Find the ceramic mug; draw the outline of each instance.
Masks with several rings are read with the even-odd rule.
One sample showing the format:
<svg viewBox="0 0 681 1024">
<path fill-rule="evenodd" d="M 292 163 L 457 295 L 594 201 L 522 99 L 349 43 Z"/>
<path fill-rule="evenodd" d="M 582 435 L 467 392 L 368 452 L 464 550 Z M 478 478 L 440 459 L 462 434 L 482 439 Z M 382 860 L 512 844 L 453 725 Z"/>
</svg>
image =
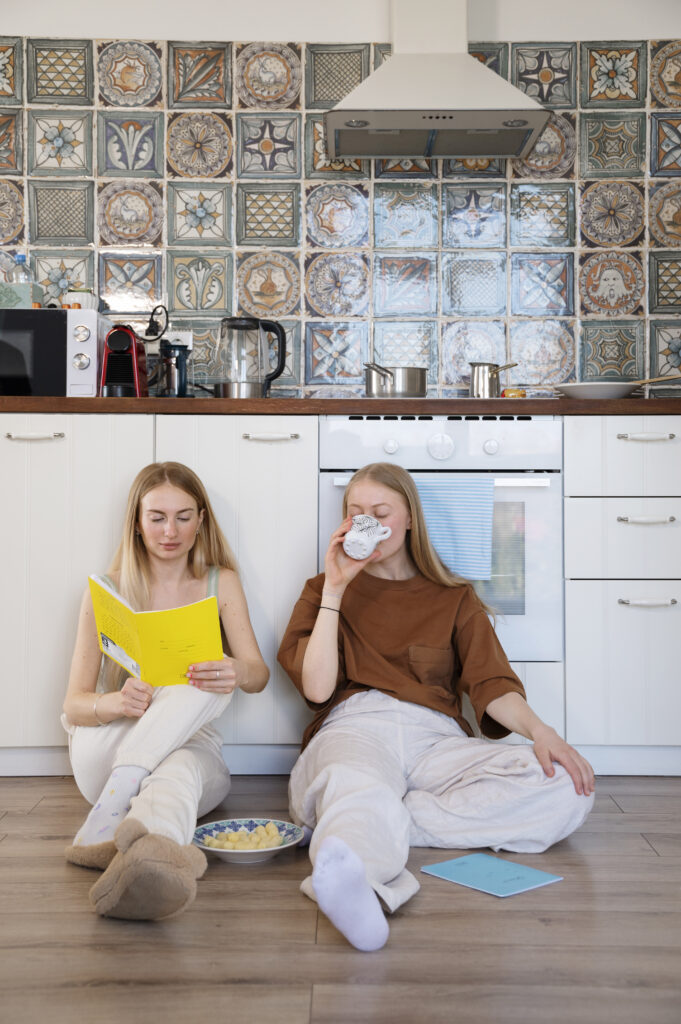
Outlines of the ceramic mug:
<svg viewBox="0 0 681 1024">
<path fill-rule="evenodd" d="M 383 527 L 378 520 L 371 516 L 365 515 L 357 515 L 352 517 L 352 527 L 345 536 L 343 542 L 343 549 L 348 556 L 357 560 L 366 559 L 372 554 L 377 544 L 390 536 L 392 532 L 389 526 Z"/>
</svg>

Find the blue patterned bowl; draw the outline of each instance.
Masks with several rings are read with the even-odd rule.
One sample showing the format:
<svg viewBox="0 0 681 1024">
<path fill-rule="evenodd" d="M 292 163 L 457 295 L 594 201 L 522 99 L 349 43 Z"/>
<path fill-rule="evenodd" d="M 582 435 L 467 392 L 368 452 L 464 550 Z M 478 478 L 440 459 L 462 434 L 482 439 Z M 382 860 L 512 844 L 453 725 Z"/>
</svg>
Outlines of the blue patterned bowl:
<svg viewBox="0 0 681 1024">
<path fill-rule="evenodd" d="M 298 844 L 303 838 L 303 829 L 290 822 L 275 819 L 257 818 L 246 818 L 242 819 L 228 819 L 208 823 L 198 827 L 194 833 L 193 843 L 198 846 L 207 853 L 213 854 L 221 860 L 245 864 L 261 863 Z M 210 836 L 217 836 L 224 832 L 238 831 L 242 829 L 252 833 L 259 825 L 266 826 L 271 820 L 275 824 L 282 838 L 282 844 L 278 847 L 250 850 L 224 850 L 205 845 L 205 839 Z"/>
</svg>

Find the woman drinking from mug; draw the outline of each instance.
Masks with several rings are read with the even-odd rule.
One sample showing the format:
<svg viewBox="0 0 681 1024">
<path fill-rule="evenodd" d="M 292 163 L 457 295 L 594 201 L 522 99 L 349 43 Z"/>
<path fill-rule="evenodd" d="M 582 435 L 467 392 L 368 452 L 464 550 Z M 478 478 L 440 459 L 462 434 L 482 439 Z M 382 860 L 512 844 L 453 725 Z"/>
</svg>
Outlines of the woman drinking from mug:
<svg viewBox="0 0 681 1024">
<path fill-rule="evenodd" d="M 591 766 L 528 707 L 521 682 L 510 667 L 482 603 L 470 583 L 448 571 L 431 547 L 415 483 L 405 470 L 383 462 L 365 466 L 352 477 L 344 495 L 343 522 L 331 537 L 322 574 L 306 582 L 279 649 L 279 660 L 316 715 L 303 737 L 303 749 L 290 777 L 290 808 L 295 821 L 313 831 L 309 849 L 314 871 L 301 887 L 357 949 L 376 950 L 388 940 L 388 925 L 380 901 L 392 912 L 419 890 L 416 878 L 405 868 L 410 846 L 541 852 L 580 826 L 593 805 L 594 778 Z M 392 532 L 366 559 L 348 558 L 342 544 L 355 515 L 371 515 Z M 474 738 L 461 709 L 461 695 L 468 694 L 484 739 Z M 532 746 L 491 743 L 513 731 L 531 739 Z"/>
</svg>

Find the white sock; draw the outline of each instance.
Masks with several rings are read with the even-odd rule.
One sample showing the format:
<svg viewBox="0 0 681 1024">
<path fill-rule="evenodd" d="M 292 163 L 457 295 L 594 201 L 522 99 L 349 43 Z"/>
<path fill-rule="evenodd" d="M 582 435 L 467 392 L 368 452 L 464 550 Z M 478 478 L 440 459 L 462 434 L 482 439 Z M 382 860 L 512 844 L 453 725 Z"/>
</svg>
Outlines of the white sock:
<svg viewBox="0 0 681 1024">
<path fill-rule="evenodd" d="M 114 769 L 106 782 L 98 799 L 74 839 L 74 845 L 91 845 L 101 843 L 112 839 L 117 828 L 129 810 L 132 798 L 138 794 L 142 780 L 150 773 L 141 767 L 124 765 Z"/>
<path fill-rule="evenodd" d="M 321 842 L 316 858 L 312 878 L 312 885 L 320 908 L 324 913 L 353 946 L 362 951 L 372 951 L 380 949 L 388 939 L 389 927 L 376 894 L 367 881 L 364 865 L 355 852 L 340 838 L 330 835 Z"/>
</svg>

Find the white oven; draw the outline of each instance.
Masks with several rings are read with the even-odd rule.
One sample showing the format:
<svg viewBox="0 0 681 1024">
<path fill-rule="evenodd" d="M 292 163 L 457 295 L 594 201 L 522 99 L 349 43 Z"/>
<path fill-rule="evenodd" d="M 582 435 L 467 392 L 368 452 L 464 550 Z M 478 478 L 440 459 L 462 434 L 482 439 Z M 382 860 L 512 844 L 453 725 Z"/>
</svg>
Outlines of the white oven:
<svg viewBox="0 0 681 1024">
<path fill-rule="evenodd" d="M 496 632 L 511 662 L 561 662 L 563 658 L 562 499 L 562 420 L 548 416 L 410 416 L 333 416 L 320 418 L 319 536 L 318 541 L 319 571 L 322 567 L 330 533 L 340 524 L 343 492 L 353 472 L 367 463 L 380 461 L 393 462 L 411 471 L 415 481 L 444 486 L 454 473 L 459 481 L 471 480 L 484 473 L 493 484 L 491 567 L 488 578 L 475 583 L 485 602 L 497 611 Z"/>
</svg>

